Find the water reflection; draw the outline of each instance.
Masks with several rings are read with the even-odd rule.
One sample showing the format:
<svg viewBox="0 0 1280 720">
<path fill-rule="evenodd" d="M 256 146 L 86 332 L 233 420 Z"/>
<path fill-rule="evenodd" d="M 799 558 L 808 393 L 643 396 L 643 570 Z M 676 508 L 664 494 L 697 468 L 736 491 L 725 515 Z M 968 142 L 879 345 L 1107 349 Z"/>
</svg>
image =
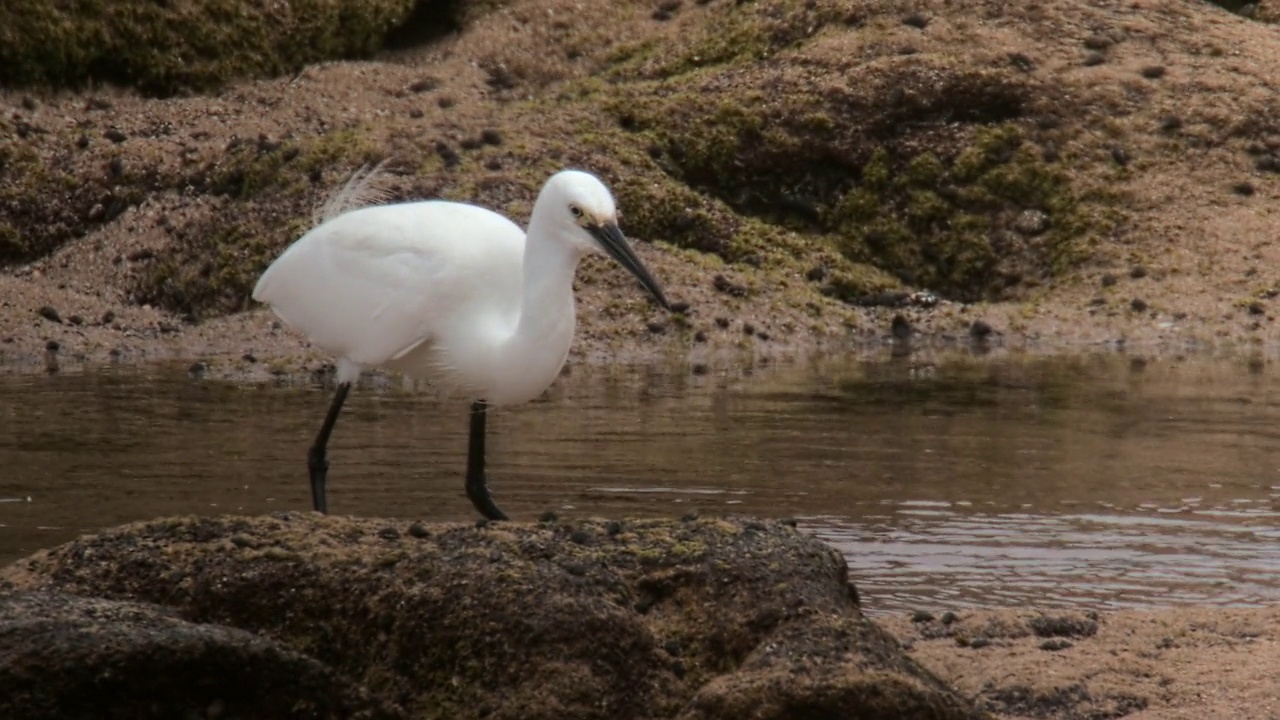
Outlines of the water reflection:
<svg viewBox="0 0 1280 720">
<path fill-rule="evenodd" d="M 1263 367 L 1240 360 L 1135 360 L 1112 355 L 1053 359 L 860 362 L 818 362 L 743 375 L 722 372 L 693 377 L 684 366 L 577 369 L 543 402 L 493 413 L 489 443 L 491 483 L 498 504 L 520 519 L 552 509 L 564 516 L 681 515 L 690 510 L 797 517 L 804 528 L 841 548 L 870 610 L 1013 605 L 1109 607 L 1196 603 L 1251 604 L 1280 598 L 1279 498 L 1280 401 Z M 182 373 L 105 370 L 80 374 L 0 377 L 0 563 L 103 526 L 167 514 L 226 512 L 253 513 L 309 507 L 304 452 L 327 404 L 328 393 L 312 386 L 241 385 L 195 380 Z M 384 379 L 354 392 L 331 444 L 330 505 L 334 512 L 457 520 L 474 517 L 462 491 L 467 407 Z"/>
</svg>

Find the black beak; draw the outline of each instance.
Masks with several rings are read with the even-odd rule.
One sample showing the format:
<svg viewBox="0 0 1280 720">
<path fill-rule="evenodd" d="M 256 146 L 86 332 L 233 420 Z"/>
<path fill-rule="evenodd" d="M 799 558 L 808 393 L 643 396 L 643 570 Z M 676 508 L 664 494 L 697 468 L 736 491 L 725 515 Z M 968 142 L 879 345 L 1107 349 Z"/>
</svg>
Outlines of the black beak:
<svg viewBox="0 0 1280 720">
<path fill-rule="evenodd" d="M 664 309 L 670 310 L 670 306 L 661 287 L 636 255 L 616 223 L 609 222 L 602 225 L 588 225 L 586 229 L 590 232 L 602 248 L 616 261 L 635 276 Z"/>
</svg>

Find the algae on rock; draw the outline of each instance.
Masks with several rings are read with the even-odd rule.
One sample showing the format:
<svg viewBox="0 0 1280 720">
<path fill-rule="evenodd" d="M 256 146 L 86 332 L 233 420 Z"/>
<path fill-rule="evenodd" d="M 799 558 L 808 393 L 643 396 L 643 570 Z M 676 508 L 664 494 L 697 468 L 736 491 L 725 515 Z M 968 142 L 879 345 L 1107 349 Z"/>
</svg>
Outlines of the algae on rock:
<svg viewBox="0 0 1280 720">
<path fill-rule="evenodd" d="M 111 529 L 35 555 L 0 571 L 0 591 L 32 591 L 159 604 L 201 631 L 262 638 L 318 668 L 415 718 L 490 718 L 494 720 L 731 720 L 748 708 L 760 720 L 798 717 L 928 717 L 943 720 L 978 720 L 987 716 L 908 657 L 894 639 L 861 613 L 843 556 L 832 548 L 782 522 L 748 518 L 583 520 L 574 523 L 426 524 L 388 519 L 356 519 L 305 513 L 281 513 L 267 517 L 170 518 Z M 44 687 L 57 690 L 58 678 L 46 677 Z"/>
<path fill-rule="evenodd" d="M 368 56 L 381 47 L 386 34 L 405 20 L 416 3 L 412 0 L 367 0 L 357 3 L 334 0 L 293 0 L 289 2 L 264 2 L 260 0 L 176 0 L 162 4 L 149 0 L 77 0 L 53 3 L 46 0 L 8 0 L 0 6 L 0 85 L 78 87 L 94 82 L 136 87 L 146 93 L 160 96 L 214 89 L 239 78 L 277 75 L 295 71 L 310 62 Z"/>
</svg>

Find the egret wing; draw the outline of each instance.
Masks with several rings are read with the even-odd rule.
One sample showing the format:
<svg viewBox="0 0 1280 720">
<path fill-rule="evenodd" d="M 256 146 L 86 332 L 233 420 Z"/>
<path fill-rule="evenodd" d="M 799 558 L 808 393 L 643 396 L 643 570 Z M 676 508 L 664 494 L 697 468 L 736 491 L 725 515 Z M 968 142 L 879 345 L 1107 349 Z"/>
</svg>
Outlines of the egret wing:
<svg viewBox="0 0 1280 720">
<path fill-rule="evenodd" d="M 447 202 L 423 202 L 365 208 L 346 213 L 317 227 L 298 240 L 265 272 L 254 291 L 254 298 L 271 306 L 278 316 L 327 351 L 366 367 L 380 365 L 428 342 L 461 312 L 473 313 L 488 322 L 518 309 L 524 234 L 515 224 L 497 214 L 474 206 Z"/>
</svg>

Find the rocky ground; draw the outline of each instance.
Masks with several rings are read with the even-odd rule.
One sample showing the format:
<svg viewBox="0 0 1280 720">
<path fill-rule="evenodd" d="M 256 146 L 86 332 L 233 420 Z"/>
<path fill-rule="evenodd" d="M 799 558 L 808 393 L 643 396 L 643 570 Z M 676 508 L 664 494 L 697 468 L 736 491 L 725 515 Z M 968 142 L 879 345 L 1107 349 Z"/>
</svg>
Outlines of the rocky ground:
<svg viewBox="0 0 1280 720">
<path fill-rule="evenodd" d="M 1149 353 L 1203 351 L 1274 355 L 1280 190 L 1280 42 L 1266 1 L 1247 18 L 1207 2 L 1042 2 L 821 0 L 434 3 L 370 2 L 356 34 L 330 1 L 316 0 L 238 16 L 271 32 L 141 29 L 154 16 L 120 14 L 110 32 L 40 19 L 51 3 L 6 2 L 0 22 L 0 369 L 22 371 L 90 362 L 184 358 L 225 376 L 259 377 L 315 368 L 329 359 L 246 299 L 257 273 L 310 223 L 310 213 L 358 167 L 386 159 L 393 198 L 440 197 L 478 201 L 524 220 L 541 180 L 566 164 L 597 171 L 619 195 L 623 226 L 673 298 L 691 306 L 676 318 L 659 313 L 618 269 L 592 259 L 578 277 L 581 327 L 575 361 L 634 359 L 661 352 L 704 362 L 723 353 L 791 354 L 876 346 L 909 327 L 928 343 L 1056 352 L 1111 346 Z M 968 700 L 1003 717 L 1101 718 L 1268 717 L 1279 712 L 1270 670 L 1277 661 L 1274 610 L 1185 610 L 1042 619 L 1036 611 L 963 613 L 958 617 L 885 621 L 913 658 Z M 393 717 L 410 703 L 403 670 L 353 656 L 354 633 L 336 620 L 323 637 L 246 635 L 182 604 L 226 590 L 221 577 L 137 557 L 136 572 L 169 567 L 163 581 L 103 591 L 112 601 L 36 595 L 6 599 L 4 621 L 56 614 L 62 638 L 100 631 L 102 617 L 211 653 L 189 667 L 274 667 L 302 689 L 330 686 L 312 716 Z M 665 688 L 695 699 L 691 717 L 742 716 L 740 682 L 777 701 L 779 677 L 842 708 L 863 676 L 814 659 L 851 654 L 801 637 L 785 640 L 805 651 L 779 660 L 762 645 L 735 657 L 747 665 L 702 687 L 676 675 L 669 657 L 636 697 Z M 233 558 L 243 555 L 287 596 L 297 549 L 248 520 L 245 529 L 209 531 Z M 504 531 L 492 563 L 545 547 L 550 562 L 572 544 L 548 529 Z M 390 563 L 404 560 L 389 548 L 415 534 L 332 526 L 334 548 L 359 540 Z M 885 650 L 920 698 L 942 698 L 936 717 L 967 716 L 932 678 Z M 29 562 L 4 571 L 14 586 L 80 590 L 78 575 L 40 575 Z M 846 602 L 833 612 L 846 636 L 882 642 Z M 36 72 L 25 62 L 62 42 L 69 66 Z M 111 646 L 135 661 L 153 650 L 142 632 Z M 204 42 L 230 42 L 214 53 L 228 64 L 194 62 Z M 174 63 L 125 55 L 167 43 Z M 422 667 L 424 649 L 397 646 L 411 669 Z M 607 662 L 638 652 L 655 664 L 659 651 L 637 644 Z M 46 571 L 92 561 L 64 552 Z M 371 697 L 358 684 L 396 689 L 389 701 Z M 721 673 L 696 654 L 684 671 Z M 564 677 L 602 678 L 597 669 L 573 666 Z M 25 624 L 25 642 L 38 643 L 48 629 Z M 210 696 L 206 711 L 224 716 L 228 700 Z M 177 617 L 120 597 L 180 608 Z M 399 622 L 375 602 L 373 624 Z M 301 46 L 272 44 L 273 36 L 307 38 Z M 534 688 L 541 678 L 518 676 L 511 687 Z M 792 706 L 762 703 L 759 718 Z M 202 3 L 184 0 L 169 5 L 194 13 Z M 341 596 L 319 579 L 311 592 Z M 420 592 L 395 587 L 386 602 Z M 35 659 L 8 654 L 9 669 Z M 117 74 L 83 79 L 100 66 Z"/>
<path fill-rule="evenodd" d="M 55 343 L 63 361 L 192 357 L 235 373 L 252 369 L 245 355 L 289 369 L 321 358 L 246 299 L 258 271 L 309 223 L 310 211 L 361 165 L 388 157 L 392 197 L 443 196 L 478 201 L 524 219 L 540 181 L 556 168 L 575 164 L 601 173 L 619 196 L 624 226 L 674 297 L 692 305 L 683 317 L 665 318 L 608 263 L 589 262 L 578 280 L 583 322 L 578 357 L 669 351 L 697 356 L 728 347 L 784 352 L 882 339 L 898 314 L 925 336 L 966 338 L 977 319 L 999 345 L 1057 350 L 1108 343 L 1175 351 L 1196 348 L 1270 352 L 1275 274 L 1280 127 L 1274 121 L 1280 40 L 1271 26 L 1206 3 L 917 2 L 909 13 L 895 3 L 860 0 L 577 4 L 522 0 L 455 17 L 418 19 L 419 43 L 404 39 L 372 61 L 298 64 L 298 72 L 203 87 L 160 87 L 177 95 L 157 98 L 102 82 L 61 91 L 22 83 L 0 91 L 0 355 L 6 367 L 38 367 Z M 937 305 L 905 299 L 921 289 L 942 298 Z"/>
</svg>

